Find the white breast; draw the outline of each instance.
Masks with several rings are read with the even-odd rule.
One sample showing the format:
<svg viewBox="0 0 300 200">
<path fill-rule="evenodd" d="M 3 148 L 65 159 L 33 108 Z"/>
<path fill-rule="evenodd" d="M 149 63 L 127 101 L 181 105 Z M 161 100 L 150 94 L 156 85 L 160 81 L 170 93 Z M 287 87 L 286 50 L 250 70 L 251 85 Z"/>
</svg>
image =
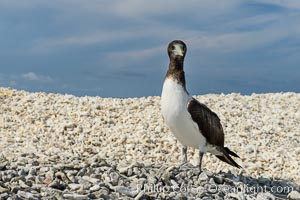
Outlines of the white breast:
<svg viewBox="0 0 300 200">
<path fill-rule="evenodd" d="M 183 86 L 178 83 L 174 80 L 170 79 L 166 79 L 164 83 L 161 98 L 161 108 L 162 114 L 167 125 L 172 132 L 179 141 L 184 145 L 189 146 L 195 148 L 202 148 L 205 152 L 206 140 L 200 132 L 198 126 L 192 119 L 190 114 L 187 109 L 188 102 L 192 99 L 187 93 L 184 89 Z"/>
</svg>

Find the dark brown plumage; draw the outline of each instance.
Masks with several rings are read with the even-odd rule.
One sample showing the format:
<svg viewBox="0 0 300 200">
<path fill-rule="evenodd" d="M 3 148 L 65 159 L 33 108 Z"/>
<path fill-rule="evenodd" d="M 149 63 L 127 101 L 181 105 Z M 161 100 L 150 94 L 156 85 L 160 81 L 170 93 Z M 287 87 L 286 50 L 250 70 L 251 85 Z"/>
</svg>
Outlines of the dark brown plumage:
<svg viewBox="0 0 300 200">
<path fill-rule="evenodd" d="M 194 122 L 196 122 L 198 126 L 201 133 L 206 139 L 208 143 L 216 147 L 219 151 L 223 153 L 223 156 L 216 156 L 216 157 L 225 162 L 229 164 L 238 168 L 242 168 L 229 156 L 231 155 L 235 157 L 239 157 L 238 155 L 230 150 L 226 147 L 224 147 L 224 134 L 222 126 L 219 118 L 216 113 L 212 111 L 206 106 L 195 99 L 193 98 L 188 104 L 188 110 Z"/>
<path fill-rule="evenodd" d="M 192 119 L 197 123 L 200 130 L 203 135 L 206 139 L 209 144 L 211 144 L 219 146 L 224 146 L 224 134 L 223 130 L 219 117 L 206 106 L 195 99 L 193 99 L 189 102 L 188 106 L 188 110 L 191 115 Z"/>
</svg>

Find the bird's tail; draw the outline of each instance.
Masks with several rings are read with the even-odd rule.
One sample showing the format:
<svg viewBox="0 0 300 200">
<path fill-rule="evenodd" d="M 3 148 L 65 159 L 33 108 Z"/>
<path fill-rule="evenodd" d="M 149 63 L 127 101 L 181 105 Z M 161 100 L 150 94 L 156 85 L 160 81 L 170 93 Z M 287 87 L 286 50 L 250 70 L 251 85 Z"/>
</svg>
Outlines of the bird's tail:
<svg viewBox="0 0 300 200">
<path fill-rule="evenodd" d="M 225 162 L 233 166 L 239 168 L 243 168 L 235 162 L 232 158 L 231 156 L 238 157 L 239 159 L 239 156 L 228 148 L 227 147 L 223 147 L 219 149 L 221 150 L 223 155 L 216 155 L 216 157 L 223 161 L 224 162 Z"/>
</svg>

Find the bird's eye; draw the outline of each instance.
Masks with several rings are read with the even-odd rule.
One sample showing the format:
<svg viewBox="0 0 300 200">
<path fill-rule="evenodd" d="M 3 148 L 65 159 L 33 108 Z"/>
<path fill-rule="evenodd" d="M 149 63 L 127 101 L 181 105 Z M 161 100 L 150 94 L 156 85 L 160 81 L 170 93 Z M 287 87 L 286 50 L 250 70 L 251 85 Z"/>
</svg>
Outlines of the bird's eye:
<svg viewBox="0 0 300 200">
<path fill-rule="evenodd" d="M 174 50 L 175 50 L 175 46 L 172 46 L 171 49 Z"/>
<path fill-rule="evenodd" d="M 182 50 L 185 51 L 185 47 L 183 45 Z"/>
</svg>

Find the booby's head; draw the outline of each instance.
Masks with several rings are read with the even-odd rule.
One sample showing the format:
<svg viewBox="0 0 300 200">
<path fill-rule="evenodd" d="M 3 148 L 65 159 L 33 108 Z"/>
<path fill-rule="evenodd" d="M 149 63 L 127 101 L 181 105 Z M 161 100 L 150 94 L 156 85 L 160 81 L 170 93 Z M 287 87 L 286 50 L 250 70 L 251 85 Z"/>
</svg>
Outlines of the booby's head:
<svg viewBox="0 0 300 200">
<path fill-rule="evenodd" d="M 184 59 L 185 55 L 187 50 L 186 45 L 183 41 L 179 40 L 175 40 L 171 42 L 168 46 L 168 54 L 170 58 L 170 59 L 179 58 Z"/>
</svg>

